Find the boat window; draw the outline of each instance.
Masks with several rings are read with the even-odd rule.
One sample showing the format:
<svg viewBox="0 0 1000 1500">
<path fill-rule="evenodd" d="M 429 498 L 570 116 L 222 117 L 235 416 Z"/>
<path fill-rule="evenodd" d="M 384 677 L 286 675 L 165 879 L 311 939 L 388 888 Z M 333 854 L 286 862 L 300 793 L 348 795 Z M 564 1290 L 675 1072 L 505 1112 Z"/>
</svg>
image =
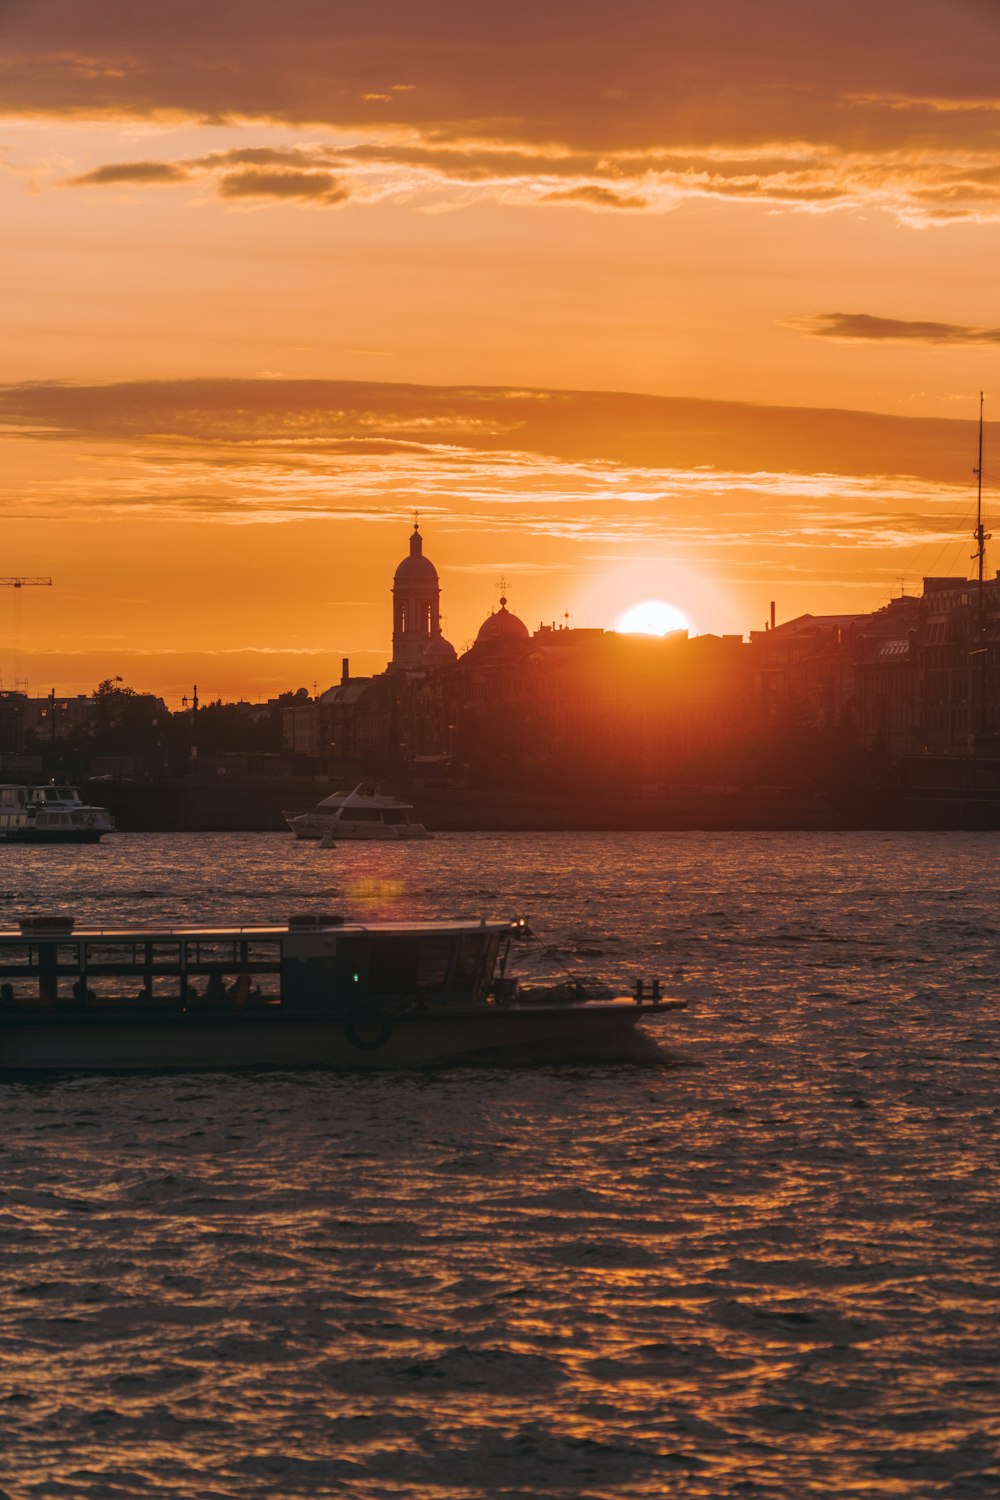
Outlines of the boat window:
<svg viewBox="0 0 1000 1500">
<path fill-rule="evenodd" d="M 23 945 L 0 944 L 0 976 L 2 980 L 2 1002 L 5 1007 L 48 1008 L 71 999 L 71 987 L 77 978 L 79 951 L 76 944 L 60 944 L 45 941 Z"/>
<path fill-rule="evenodd" d="M 146 966 L 161 969 L 179 970 L 180 964 L 180 942 L 151 942 L 144 945 Z"/>
<path fill-rule="evenodd" d="M 460 938 L 452 978 L 452 989 L 464 992 L 472 991 L 474 985 L 482 946 L 479 938 L 467 935 Z"/>
<path fill-rule="evenodd" d="M 88 972 L 100 972 L 105 973 L 123 969 L 132 970 L 142 966 L 144 955 L 144 945 L 132 942 L 88 942 L 85 946 L 85 966 Z"/>
<path fill-rule="evenodd" d="M 252 970 L 262 970 L 276 973 L 280 971 L 281 955 L 281 942 L 266 942 L 254 941 L 245 943 L 245 966 Z"/>
<path fill-rule="evenodd" d="M 417 977 L 418 988 L 423 992 L 438 993 L 444 989 L 447 978 L 449 964 L 453 947 L 453 940 L 447 937 L 432 936 L 420 938 Z"/>
<path fill-rule="evenodd" d="M 201 1010 L 236 1009 L 279 1004 L 281 961 L 280 942 L 197 940 L 186 943 L 186 986 L 184 998 L 185 1009 L 195 1013 Z"/>
<path fill-rule="evenodd" d="M 197 970 L 212 967 L 224 966 L 230 968 L 235 967 L 237 961 L 236 942 L 208 941 L 197 940 L 186 943 L 187 963 L 188 968 Z"/>
<path fill-rule="evenodd" d="M 145 969 L 138 972 L 104 976 L 88 973 L 84 984 L 79 980 L 73 994 L 76 1002 L 88 1009 L 96 1009 L 138 1006 L 179 1009 L 182 1003 L 182 982 L 179 974 L 165 974 Z"/>
<path fill-rule="evenodd" d="M 180 944 L 149 944 L 145 942 L 115 942 L 102 941 L 84 943 L 84 971 L 72 987 L 72 1000 L 89 1008 L 124 1005 L 136 1000 L 151 1004 L 177 999 L 180 992 Z M 172 951 L 172 964 L 164 952 L 159 954 L 159 972 L 154 974 L 153 954 L 157 947 Z M 172 977 L 166 977 L 162 969 L 172 969 Z"/>
<path fill-rule="evenodd" d="M 349 822 L 360 822 L 377 823 L 382 821 L 382 810 L 376 809 L 357 807 L 349 804 L 344 807 L 342 821 Z"/>
<path fill-rule="evenodd" d="M 5 943 L 0 945 L 0 974 L 22 971 L 32 966 L 32 945 L 28 944 Z"/>
<path fill-rule="evenodd" d="M 478 977 L 478 984 L 485 988 L 492 982 L 496 967 L 500 944 L 500 934 L 493 934 L 482 944 L 480 971 Z"/>
<path fill-rule="evenodd" d="M 401 809 L 386 809 L 383 815 L 385 823 L 393 825 L 405 823 L 408 819 L 405 810 Z"/>
<path fill-rule="evenodd" d="M 499 936 L 484 932 L 480 934 L 465 934 L 460 941 L 452 979 L 452 989 L 464 992 L 478 992 L 492 975 L 499 944 Z"/>
</svg>

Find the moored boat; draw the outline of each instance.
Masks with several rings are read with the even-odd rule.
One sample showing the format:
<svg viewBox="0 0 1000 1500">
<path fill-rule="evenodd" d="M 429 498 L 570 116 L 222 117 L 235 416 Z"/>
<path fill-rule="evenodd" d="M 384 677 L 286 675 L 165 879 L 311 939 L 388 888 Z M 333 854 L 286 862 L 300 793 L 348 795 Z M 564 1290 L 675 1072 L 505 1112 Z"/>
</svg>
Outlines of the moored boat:
<svg viewBox="0 0 1000 1500">
<path fill-rule="evenodd" d="M 353 790 L 334 793 L 323 799 L 309 812 L 297 815 L 285 814 L 286 823 L 298 839 L 319 839 L 323 848 L 340 841 L 422 839 L 430 837 L 425 827 L 410 820 L 411 805 L 364 783 L 359 783 Z"/>
<path fill-rule="evenodd" d="M 114 819 L 106 808 L 83 802 L 76 788 L 65 784 L 51 784 L 29 786 L 7 784 L 0 787 L 0 842 L 62 844 L 72 843 L 87 844 L 98 842 L 104 834 L 115 830 Z"/>
<path fill-rule="evenodd" d="M 0 841 L 8 841 L 26 824 L 27 818 L 28 790 L 26 784 L 0 784 Z"/>
<path fill-rule="evenodd" d="M 517 981 L 508 973 L 511 945 L 525 924 L 497 921 L 352 922 L 333 915 L 292 918 L 286 926 L 77 930 L 72 919 L 41 916 L 22 919 L 19 931 L 0 932 L 0 1071 L 179 1069 L 322 1066 L 385 1069 L 425 1066 L 471 1056 L 491 1060 L 643 1060 L 656 1052 L 655 1042 L 636 1025 L 687 1003 L 662 997 L 658 986 L 611 998 L 519 996 Z"/>
</svg>

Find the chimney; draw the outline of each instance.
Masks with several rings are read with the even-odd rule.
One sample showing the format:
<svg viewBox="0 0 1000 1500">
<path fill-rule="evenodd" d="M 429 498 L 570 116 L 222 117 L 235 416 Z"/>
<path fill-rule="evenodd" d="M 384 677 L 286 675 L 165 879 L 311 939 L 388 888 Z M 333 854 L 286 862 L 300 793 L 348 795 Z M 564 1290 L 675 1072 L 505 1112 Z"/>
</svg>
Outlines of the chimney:
<svg viewBox="0 0 1000 1500">
<path fill-rule="evenodd" d="M 770 628 L 773 632 L 775 628 L 776 618 L 776 605 L 773 599 L 770 603 Z"/>
<path fill-rule="evenodd" d="M 349 681 L 349 658 L 345 657 L 342 660 L 342 668 L 341 685 L 347 685 Z"/>
</svg>

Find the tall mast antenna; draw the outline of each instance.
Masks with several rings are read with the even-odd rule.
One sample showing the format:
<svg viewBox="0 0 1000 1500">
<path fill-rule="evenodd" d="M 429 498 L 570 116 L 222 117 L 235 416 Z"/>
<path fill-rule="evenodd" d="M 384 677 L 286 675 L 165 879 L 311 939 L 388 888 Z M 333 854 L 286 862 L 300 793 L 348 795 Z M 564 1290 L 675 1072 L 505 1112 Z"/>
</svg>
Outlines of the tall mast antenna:
<svg viewBox="0 0 1000 1500">
<path fill-rule="evenodd" d="M 974 555 L 978 561 L 977 575 L 979 588 L 979 608 L 982 613 L 982 592 L 985 568 L 985 543 L 989 538 L 985 535 L 982 513 L 983 451 L 983 419 L 984 393 L 980 392 L 980 403 L 978 443 L 978 462 L 974 471 L 977 477 L 977 523 L 974 535 L 977 542 L 977 551 Z"/>
<path fill-rule="evenodd" d="M 978 547 L 974 556 L 977 560 L 977 597 L 976 648 L 973 654 L 978 661 L 978 699 L 976 719 L 976 738 L 979 744 L 983 743 L 986 726 L 986 675 L 987 653 L 984 586 L 986 541 L 991 538 L 984 528 L 982 509 L 983 463 L 983 421 L 984 395 L 981 390 L 980 401 L 978 443 L 978 462 L 974 471 L 977 477 L 977 522 L 974 536 Z"/>
</svg>

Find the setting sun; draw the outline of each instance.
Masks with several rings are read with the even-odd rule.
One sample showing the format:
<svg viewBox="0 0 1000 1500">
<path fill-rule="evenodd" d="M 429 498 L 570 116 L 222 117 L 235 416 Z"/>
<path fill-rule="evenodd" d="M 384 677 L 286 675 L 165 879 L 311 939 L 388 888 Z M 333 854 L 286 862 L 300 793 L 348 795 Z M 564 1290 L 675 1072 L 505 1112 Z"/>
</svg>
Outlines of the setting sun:
<svg viewBox="0 0 1000 1500">
<path fill-rule="evenodd" d="M 661 636 L 676 630 L 690 630 L 692 624 L 683 612 L 674 605 L 658 600 L 645 600 L 630 607 L 617 618 L 613 628 L 622 633 L 635 633 Z"/>
</svg>

